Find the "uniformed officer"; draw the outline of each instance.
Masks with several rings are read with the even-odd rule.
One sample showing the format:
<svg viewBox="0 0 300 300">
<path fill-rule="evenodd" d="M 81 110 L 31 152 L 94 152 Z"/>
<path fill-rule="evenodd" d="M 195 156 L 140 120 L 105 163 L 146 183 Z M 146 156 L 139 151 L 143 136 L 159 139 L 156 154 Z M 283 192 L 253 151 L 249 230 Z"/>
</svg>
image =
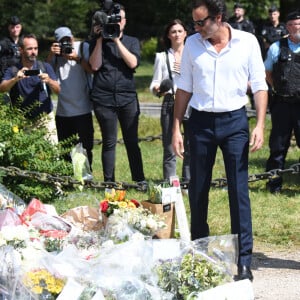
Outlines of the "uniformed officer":
<svg viewBox="0 0 300 300">
<path fill-rule="evenodd" d="M 234 8 L 234 16 L 230 17 L 228 21 L 228 22 L 233 28 L 244 31 L 249 32 L 254 34 L 255 33 L 255 29 L 253 23 L 249 20 L 245 18 L 245 10 L 244 6 L 240 3 L 235 3 Z"/>
<path fill-rule="evenodd" d="M 264 39 L 266 51 L 272 43 L 279 40 L 288 34 L 288 32 L 284 23 L 279 21 L 280 15 L 279 9 L 275 6 L 274 5 L 269 8 L 269 19 L 263 26 L 261 31 L 261 35 Z"/>
<path fill-rule="evenodd" d="M 291 138 L 293 132 L 295 136 L 297 145 L 300 149 L 300 11 L 296 11 L 288 14 L 286 26 L 289 35 L 272 44 L 269 48 L 265 62 L 266 78 L 275 93 L 272 101 L 270 104 L 270 109 L 272 125 L 269 142 L 270 154 L 266 166 L 267 171 L 274 169 L 284 169 L 285 161 Z M 282 186 L 282 177 L 279 176 L 267 182 L 267 189 L 272 193 L 277 193 L 281 192 Z"/>
<path fill-rule="evenodd" d="M 20 19 L 16 16 L 12 16 L 8 21 L 8 30 L 9 36 L 4 38 L 0 42 L 0 66 L 1 64 L 0 73 L 0 83 L 1 81 L 3 76 L 6 69 L 11 66 L 15 65 L 20 61 L 19 42 L 20 37 L 22 29 L 22 27 Z"/>
</svg>

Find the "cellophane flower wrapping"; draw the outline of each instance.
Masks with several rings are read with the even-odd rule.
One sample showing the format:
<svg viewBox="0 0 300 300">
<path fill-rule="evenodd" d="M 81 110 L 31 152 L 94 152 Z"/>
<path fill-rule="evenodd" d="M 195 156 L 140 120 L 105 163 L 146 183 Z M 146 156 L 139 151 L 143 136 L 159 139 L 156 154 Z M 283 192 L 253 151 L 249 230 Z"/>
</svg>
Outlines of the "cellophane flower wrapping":
<svg viewBox="0 0 300 300">
<path fill-rule="evenodd" d="M 166 227 L 166 225 L 163 220 L 159 215 L 152 214 L 149 210 L 142 207 L 140 207 L 133 209 L 115 209 L 114 213 L 109 217 L 105 228 L 105 238 L 114 240 L 116 242 L 123 242 L 128 240 L 134 233 L 138 232 L 146 236 L 151 237 L 159 230 Z"/>
<path fill-rule="evenodd" d="M 174 294 L 175 299 L 197 299 L 199 293 L 223 284 L 233 281 L 233 268 L 237 261 L 237 235 L 225 235 L 227 236 L 209 237 L 190 242 L 169 241 L 169 247 L 165 244 L 163 248 L 158 244 L 156 245 L 161 251 L 156 250 L 156 264 L 154 269 L 158 276 L 157 284 L 161 288 Z M 168 253 L 171 244 L 174 254 L 172 258 Z"/>
<path fill-rule="evenodd" d="M 25 202 L 19 197 L 10 191 L 3 185 L 0 182 L 0 209 L 2 210 L 7 208 L 11 208 L 17 212 L 17 214 L 21 214 L 24 210 L 26 206 Z"/>
</svg>

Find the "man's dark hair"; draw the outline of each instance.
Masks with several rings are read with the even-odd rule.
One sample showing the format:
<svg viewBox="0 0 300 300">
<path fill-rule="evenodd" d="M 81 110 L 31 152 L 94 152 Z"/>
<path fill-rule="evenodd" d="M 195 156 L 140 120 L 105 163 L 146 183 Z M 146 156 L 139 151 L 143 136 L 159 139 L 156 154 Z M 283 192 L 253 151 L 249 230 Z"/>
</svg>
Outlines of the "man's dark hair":
<svg viewBox="0 0 300 300">
<path fill-rule="evenodd" d="M 23 36 L 21 38 L 19 42 L 19 45 L 22 49 L 24 46 L 24 39 L 27 38 L 32 38 L 36 40 L 37 42 L 38 40 L 35 34 L 29 33 L 31 34 L 26 34 Z"/>
<path fill-rule="evenodd" d="M 200 6 L 205 6 L 208 10 L 208 14 L 213 17 L 217 16 L 219 14 L 223 15 L 222 16 L 222 21 L 226 21 L 227 19 L 227 11 L 225 1 L 219 0 L 193 0 L 192 3 L 192 9 L 195 9 L 199 7 Z"/>
<path fill-rule="evenodd" d="M 171 47 L 171 42 L 168 36 L 171 27 L 177 24 L 181 25 L 184 29 L 186 32 L 187 30 L 187 29 L 184 23 L 179 19 L 175 19 L 171 21 L 170 21 L 165 28 L 163 38 L 163 43 L 166 49 L 172 48 Z"/>
</svg>

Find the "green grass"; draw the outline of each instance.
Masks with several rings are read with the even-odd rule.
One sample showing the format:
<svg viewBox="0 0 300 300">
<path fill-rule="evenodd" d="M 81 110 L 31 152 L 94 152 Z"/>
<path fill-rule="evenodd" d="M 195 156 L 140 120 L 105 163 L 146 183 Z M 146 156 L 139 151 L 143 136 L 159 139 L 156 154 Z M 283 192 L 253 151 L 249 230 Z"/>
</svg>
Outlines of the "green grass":
<svg viewBox="0 0 300 300">
<path fill-rule="evenodd" d="M 252 208 L 253 228 L 255 243 L 258 247 L 265 247 L 289 249 L 293 247 L 300 247 L 300 195 L 299 190 L 300 182 L 300 178 L 299 174 L 286 174 L 284 177 L 283 193 L 279 195 L 272 195 L 265 190 L 265 180 L 249 183 L 250 195 Z M 227 192 L 226 188 L 216 188 L 212 187 L 210 192 L 209 221 L 211 231 L 211 235 L 220 235 L 230 233 L 230 221 Z M 140 145 L 143 157 L 144 167 L 145 173 L 147 180 L 161 181 L 162 177 L 162 148 L 160 139 L 150 142 L 141 141 Z M 61 213 L 71 208 L 82 205 L 98 205 L 104 194 L 103 190 L 89 189 L 84 189 L 84 192 L 75 191 L 66 199 L 58 199 L 54 204 L 60 214 Z M 250 153 L 249 174 L 256 174 L 264 172 L 265 163 L 269 153 L 267 143 L 268 133 L 270 129 L 270 121 L 268 118 L 266 129 L 266 141 L 263 149 L 255 153 Z M 131 177 L 125 148 L 123 144 L 118 144 L 117 148 L 116 171 L 116 181 L 131 183 Z M 160 130 L 159 119 L 141 116 L 139 137 L 152 136 L 160 135 Z M 101 159 L 101 145 L 96 145 L 94 149 L 94 158 L 93 173 L 95 181 L 103 181 Z M 218 152 L 215 166 L 213 174 L 213 179 L 220 178 L 225 178 L 225 174 L 222 157 L 220 152 Z M 294 142 L 293 142 L 288 154 L 286 165 L 288 167 L 294 163 L 298 163 L 299 157 L 299 152 Z M 147 199 L 147 194 L 130 188 L 127 193 L 128 197 L 143 200 Z M 189 212 L 188 198 L 184 196 L 186 207 L 188 218 Z M 180 175 L 182 161 L 178 159 L 178 174 Z M 98 137 L 100 136 L 98 127 L 95 126 Z M 250 122 L 251 126 L 254 122 L 253 118 Z"/>
<path fill-rule="evenodd" d="M 150 92 L 149 87 L 152 80 L 153 68 L 153 64 L 149 62 L 142 62 L 140 66 L 138 68 L 136 72 L 136 76 L 135 77 L 137 89 L 139 100 L 140 102 L 151 103 L 160 103 L 163 99 L 156 97 L 151 93 Z"/>
<path fill-rule="evenodd" d="M 252 209 L 253 228 L 255 247 L 268 247 L 273 249 L 282 248 L 286 250 L 296 247 L 300 247 L 300 174 L 285 174 L 284 179 L 283 192 L 279 195 L 272 195 L 265 190 L 265 180 L 249 183 L 250 194 Z M 211 235 L 220 235 L 230 233 L 230 221 L 227 192 L 226 188 L 211 188 L 209 210 L 209 220 Z M 160 139 L 150 142 L 140 142 L 143 159 L 145 175 L 148 180 L 162 180 L 162 147 Z M 73 207 L 83 205 L 98 205 L 104 194 L 103 190 L 89 189 L 84 189 L 83 192 L 75 191 L 65 199 L 58 199 L 54 204 L 60 214 Z M 142 63 L 135 74 L 140 102 L 156 102 L 161 101 L 150 94 L 149 87 L 152 77 L 153 65 L 149 63 Z M 269 154 L 268 139 L 271 126 L 269 116 L 267 118 L 264 147 L 259 151 L 250 154 L 249 169 L 249 174 L 264 173 L 265 164 Z M 131 177 L 125 148 L 123 144 L 117 144 L 116 181 L 131 183 Z M 161 130 L 158 118 L 140 117 L 139 137 L 160 135 Z M 94 158 L 93 173 L 95 181 L 103 181 L 101 159 L 101 145 L 96 145 L 94 149 Z M 286 159 L 286 168 L 299 161 L 299 150 L 293 140 Z M 223 160 L 220 152 L 218 152 L 213 174 L 213 179 L 220 178 L 225 178 Z M 144 201 L 148 194 L 132 189 L 127 192 L 128 197 Z M 95 138 L 101 139 L 99 125 L 95 122 Z M 189 211 L 188 198 L 184 196 L 187 213 L 189 218 Z M 178 159 L 178 176 L 183 162 Z M 249 126 L 253 127 L 255 120 L 251 118 Z"/>
</svg>

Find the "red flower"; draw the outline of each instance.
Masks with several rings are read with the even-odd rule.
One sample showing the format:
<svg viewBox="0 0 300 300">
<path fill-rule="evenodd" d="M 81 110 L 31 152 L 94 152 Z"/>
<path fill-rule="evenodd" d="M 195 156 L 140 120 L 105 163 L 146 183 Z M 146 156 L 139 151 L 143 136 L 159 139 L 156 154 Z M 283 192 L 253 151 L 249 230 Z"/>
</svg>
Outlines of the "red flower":
<svg viewBox="0 0 300 300">
<path fill-rule="evenodd" d="M 135 206 L 138 207 L 140 206 L 140 204 L 137 200 L 133 199 L 131 199 L 130 202 L 134 203 Z"/>
<path fill-rule="evenodd" d="M 109 204 L 107 200 L 102 200 L 104 201 L 100 202 L 100 206 L 101 212 L 106 213 L 109 207 Z"/>
</svg>

